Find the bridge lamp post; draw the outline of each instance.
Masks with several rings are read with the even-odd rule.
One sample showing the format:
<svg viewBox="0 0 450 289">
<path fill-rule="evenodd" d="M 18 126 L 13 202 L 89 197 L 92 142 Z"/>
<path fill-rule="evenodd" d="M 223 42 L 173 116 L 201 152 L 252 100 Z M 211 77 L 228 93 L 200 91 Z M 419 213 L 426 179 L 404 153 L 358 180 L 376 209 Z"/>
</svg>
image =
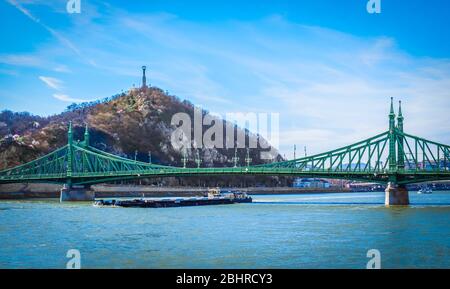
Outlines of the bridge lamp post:
<svg viewBox="0 0 450 289">
<path fill-rule="evenodd" d="M 197 168 L 200 168 L 200 164 L 202 163 L 202 159 L 201 161 L 199 154 L 199 151 L 197 150 L 196 154 L 196 158 Z"/>
<path fill-rule="evenodd" d="M 186 155 L 187 153 L 185 148 L 183 151 L 182 164 L 183 162 L 183 168 L 187 168 L 186 167 L 187 158 Z"/>
<path fill-rule="evenodd" d="M 232 159 L 233 163 L 234 161 L 234 166 L 236 169 L 239 159 L 237 156 L 237 148 L 235 148 L 235 153 L 233 158 Z"/>
<path fill-rule="evenodd" d="M 247 168 L 248 167 L 249 167 L 252 160 L 250 157 L 249 152 L 249 148 L 247 148 L 246 158 L 245 159 Z"/>
</svg>

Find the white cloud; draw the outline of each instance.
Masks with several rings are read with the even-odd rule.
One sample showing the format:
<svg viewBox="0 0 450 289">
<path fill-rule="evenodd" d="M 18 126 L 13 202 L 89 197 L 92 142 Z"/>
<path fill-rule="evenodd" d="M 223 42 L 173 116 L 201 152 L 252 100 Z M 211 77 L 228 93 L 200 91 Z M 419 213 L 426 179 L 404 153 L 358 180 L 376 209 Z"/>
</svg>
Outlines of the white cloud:
<svg viewBox="0 0 450 289">
<path fill-rule="evenodd" d="M 57 72 L 67 73 L 71 73 L 72 71 L 65 65 L 58 65 L 52 69 Z"/>
<path fill-rule="evenodd" d="M 17 76 L 18 74 L 18 72 L 14 70 L 6 69 L 4 69 L 0 68 L 0 74 L 2 74 L 12 76 Z"/>
<path fill-rule="evenodd" d="M 42 65 L 42 60 L 35 56 L 31 55 L 8 54 L 8 55 L 3 54 L 5 55 L 0 55 L 0 63 L 16 66 L 22 66 L 37 67 Z"/>
<path fill-rule="evenodd" d="M 53 94 L 53 97 L 59 100 L 66 102 L 77 103 L 84 102 L 88 101 L 88 100 L 73 98 L 65 94 Z"/>
<path fill-rule="evenodd" d="M 44 70 L 48 70 L 49 67 L 53 67 L 51 70 L 55 72 L 64 73 L 72 73 L 71 69 L 66 65 L 55 62 L 55 60 L 51 60 L 47 59 L 47 54 L 42 52 L 38 52 L 33 54 L 0 54 L 0 64 L 4 64 L 14 69 L 19 69 L 23 67 L 28 68 L 28 67 L 40 69 Z M 9 71 L 13 71 L 10 68 Z"/>
<path fill-rule="evenodd" d="M 72 42 L 55 30 L 44 23 L 38 18 L 32 14 L 29 10 L 25 8 L 19 3 L 15 0 L 8 0 L 8 2 L 21 12 L 30 19 L 45 29 L 61 42 L 64 45 L 70 49 L 78 55 L 82 55 L 81 54 L 79 50 Z"/>
<path fill-rule="evenodd" d="M 62 88 L 63 82 L 60 80 L 55 78 L 44 76 L 39 76 L 39 79 L 42 81 L 49 87 L 56 90 L 61 90 Z"/>
<path fill-rule="evenodd" d="M 49 33 L 61 44 L 68 49 L 79 58 L 88 64 L 95 67 L 95 63 L 93 60 L 86 57 L 85 56 L 74 42 L 70 40 L 67 34 L 59 31 L 51 27 L 44 23 L 41 19 L 36 16 L 28 9 L 23 6 L 26 5 L 45 5 L 52 8 L 53 12 L 62 13 L 68 14 L 65 8 L 67 2 L 63 0 L 57 1 L 21 1 L 11 0 L 7 0 L 8 3 L 13 6 L 27 17 L 37 24 L 43 28 Z M 98 16 L 98 12 L 95 10 L 94 6 L 90 4 L 85 2 L 83 5 L 83 17 L 81 17 L 80 25 L 87 26 L 90 20 Z"/>
<path fill-rule="evenodd" d="M 63 88 L 63 82 L 60 80 L 55 78 L 43 76 L 39 76 L 39 79 L 43 81 L 47 86 L 60 92 Z M 62 93 L 55 93 L 54 95 L 53 93 L 53 97 L 61 101 L 74 103 L 87 102 L 91 100 L 80 99 L 78 98 L 73 98 L 66 94 Z"/>
</svg>

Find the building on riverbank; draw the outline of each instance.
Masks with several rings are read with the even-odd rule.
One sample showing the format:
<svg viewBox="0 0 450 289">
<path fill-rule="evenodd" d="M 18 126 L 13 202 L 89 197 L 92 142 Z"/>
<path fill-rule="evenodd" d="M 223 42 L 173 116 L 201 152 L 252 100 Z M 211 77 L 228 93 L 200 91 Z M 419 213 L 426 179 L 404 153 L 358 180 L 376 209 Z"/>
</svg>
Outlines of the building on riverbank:
<svg viewBox="0 0 450 289">
<path fill-rule="evenodd" d="M 331 185 L 329 181 L 323 179 L 313 178 L 295 178 L 293 182 L 293 187 L 296 188 L 330 188 Z"/>
</svg>

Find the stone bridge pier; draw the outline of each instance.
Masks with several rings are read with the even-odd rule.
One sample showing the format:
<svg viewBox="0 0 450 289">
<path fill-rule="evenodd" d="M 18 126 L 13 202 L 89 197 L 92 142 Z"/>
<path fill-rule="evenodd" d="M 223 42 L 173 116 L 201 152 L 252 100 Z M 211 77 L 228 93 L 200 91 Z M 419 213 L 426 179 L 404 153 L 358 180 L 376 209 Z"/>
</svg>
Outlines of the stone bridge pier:
<svg viewBox="0 0 450 289">
<path fill-rule="evenodd" d="M 401 206 L 409 205 L 409 194 L 407 189 L 405 185 L 399 185 L 392 182 L 389 182 L 385 190 L 385 205 L 388 206 L 400 205 Z"/>
<path fill-rule="evenodd" d="M 60 202 L 69 201 L 94 201 L 95 198 L 95 194 L 94 190 L 92 190 L 90 186 L 76 186 L 64 185 L 60 192 Z"/>
</svg>

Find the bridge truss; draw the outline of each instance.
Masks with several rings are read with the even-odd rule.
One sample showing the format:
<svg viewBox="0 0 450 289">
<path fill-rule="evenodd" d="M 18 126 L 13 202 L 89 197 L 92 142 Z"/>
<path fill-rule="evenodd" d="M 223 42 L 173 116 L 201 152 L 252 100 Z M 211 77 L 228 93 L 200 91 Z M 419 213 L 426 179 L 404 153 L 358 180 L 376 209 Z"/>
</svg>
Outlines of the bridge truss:
<svg viewBox="0 0 450 289">
<path fill-rule="evenodd" d="M 72 124 L 69 125 L 68 138 L 68 144 L 44 156 L 30 162 L 15 167 L 0 171 L 0 183 L 35 182 L 45 182 L 64 183 L 68 185 L 85 185 L 115 181 L 151 177 L 223 175 L 269 175 L 311 177 L 344 179 L 382 183 L 392 182 L 399 184 L 405 184 L 450 179 L 450 146 L 431 141 L 403 132 L 403 118 L 400 105 L 396 126 L 393 105 L 391 98 L 391 111 L 389 115 L 389 130 L 375 136 L 359 142 L 327 152 L 297 159 L 252 166 L 211 168 L 166 166 L 142 162 L 121 157 L 99 150 L 89 145 L 89 135 L 87 126 L 85 133 L 85 141 L 74 144 L 72 134 Z"/>
</svg>

